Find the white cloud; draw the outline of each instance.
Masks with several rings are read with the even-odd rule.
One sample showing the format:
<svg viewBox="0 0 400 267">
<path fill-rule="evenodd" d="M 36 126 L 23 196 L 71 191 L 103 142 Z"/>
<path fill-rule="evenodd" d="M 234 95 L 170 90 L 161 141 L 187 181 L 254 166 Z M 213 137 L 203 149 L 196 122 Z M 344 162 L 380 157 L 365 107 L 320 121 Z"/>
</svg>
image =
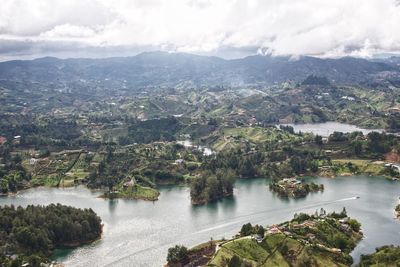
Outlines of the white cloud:
<svg viewBox="0 0 400 267">
<path fill-rule="evenodd" d="M 95 35 L 95 33 L 94 29 L 87 27 L 68 24 L 64 24 L 62 25 L 58 25 L 56 26 L 52 29 L 48 31 L 39 34 L 40 38 L 41 37 L 52 39 L 59 38 L 84 38 L 91 37 Z"/>
<path fill-rule="evenodd" d="M 236 49 L 267 51 L 274 55 L 301 55 L 334 56 L 351 55 L 367 57 L 375 53 L 400 52 L 400 6 L 396 0 L 337 0 L 333 1 L 315 0 L 293 1 L 289 0 L 69 0 L 3 0 L 0 9 L 0 42 L 11 42 L 35 44 L 57 45 L 68 42 L 69 49 L 73 44 L 89 49 L 127 47 L 137 48 L 150 46 L 157 49 L 201 53 L 218 53 L 221 49 L 229 47 Z M 11 46 L 9 51 L 1 52 L 10 56 L 14 53 Z M 40 47 L 28 50 L 40 54 Z"/>
</svg>

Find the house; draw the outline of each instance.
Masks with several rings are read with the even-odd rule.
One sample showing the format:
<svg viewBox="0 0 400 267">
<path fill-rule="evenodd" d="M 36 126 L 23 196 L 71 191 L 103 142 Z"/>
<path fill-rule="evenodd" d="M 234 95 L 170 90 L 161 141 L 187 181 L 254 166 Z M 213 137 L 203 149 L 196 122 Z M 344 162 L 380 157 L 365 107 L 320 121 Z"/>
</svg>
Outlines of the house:
<svg viewBox="0 0 400 267">
<path fill-rule="evenodd" d="M 384 165 L 386 166 L 384 167 L 390 168 L 396 170 L 399 174 L 400 172 L 400 165 L 392 163 L 388 163 Z"/>
<path fill-rule="evenodd" d="M 307 227 L 311 228 L 315 228 L 316 224 L 316 222 L 314 221 L 307 220 L 302 223 L 300 224 L 293 224 L 291 227 L 294 229 L 298 229 Z"/>
<path fill-rule="evenodd" d="M 130 180 L 124 183 L 123 186 L 123 187 L 127 188 L 125 187 L 132 187 L 135 183 L 133 179 L 130 179 Z"/>
<path fill-rule="evenodd" d="M 274 226 L 273 226 L 269 228 L 268 227 L 267 233 L 270 234 L 276 234 L 281 233 L 281 231 L 278 227 Z"/>
<path fill-rule="evenodd" d="M 284 231 L 283 233 L 287 236 L 292 237 L 292 233 L 288 231 Z"/>
<path fill-rule="evenodd" d="M 391 107 L 393 108 L 389 108 L 388 110 L 390 114 L 399 114 L 400 112 L 400 108 L 398 107 Z"/>
<path fill-rule="evenodd" d="M 0 145 L 4 145 L 2 144 L 6 143 L 7 139 L 5 137 L 1 136 L 0 137 Z"/>
<path fill-rule="evenodd" d="M 352 231 L 352 229 L 350 225 L 346 224 L 341 224 L 340 227 L 340 229 L 347 233 L 351 233 Z"/>
<path fill-rule="evenodd" d="M 307 233 L 306 237 L 311 241 L 315 239 L 315 235 L 311 233 Z"/>
<path fill-rule="evenodd" d="M 316 226 L 316 222 L 315 221 L 307 220 L 304 222 L 303 221 L 303 225 L 308 227 L 313 228 Z"/>
<path fill-rule="evenodd" d="M 177 159 L 176 161 L 175 159 L 174 165 L 179 165 L 184 163 L 184 160 L 182 159 Z"/>
<path fill-rule="evenodd" d="M 19 135 L 18 135 L 14 136 L 14 138 L 13 143 L 16 144 L 20 144 L 21 136 Z"/>
<path fill-rule="evenodd" d="M 263 237 L 261 235 L 257 234 L 253 235 L 252 234 L 252 239 L 254 239 L 257 243 L 261 243 L 263 241 Z"/>
<path fill-rule="evenodd" d="M 342 96 L 341 98 L 345 100 L 354 101 L 355 101 L 355 98 L 350 96 Z"/>
</svg>

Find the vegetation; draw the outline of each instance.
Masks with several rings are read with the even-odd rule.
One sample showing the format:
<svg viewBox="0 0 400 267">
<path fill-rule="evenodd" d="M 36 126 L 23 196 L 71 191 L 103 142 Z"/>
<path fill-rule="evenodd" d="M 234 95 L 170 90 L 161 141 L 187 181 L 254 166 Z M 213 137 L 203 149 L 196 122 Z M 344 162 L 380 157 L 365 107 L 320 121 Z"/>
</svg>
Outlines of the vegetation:
<svg viewBox="0 0 400 267">
<path fill-rule="evenodd" d="M 45 262 L 49 261 L 49 257 L 54 249 L 64 247 L 75 247 L 92 242 L 101 237 L 102 229 L 101 220 L 91 208 L 83 210 L 58 204 L 52 204 L 48 206 L 34 206 L 30 205 L 25 208 L 20 207 L 8 206 L 0 207 L 0 262 L 6 266 L 21 266 L 23 262 L 29 262 L 31 266 L 39 266 L 40 262 Z"/>
<path fill-rule="evenodd" d="M 375 253 L 368 255 L 363 255 L 362 254 L 360 263 L 357 265 L 360 267 L 378 267 L 382 266 L 389 267 L 395 267 L 400 265 L 400 247 L 392 246 L 382 246 L 384 247 L 377 248 Z"/>
</svg>

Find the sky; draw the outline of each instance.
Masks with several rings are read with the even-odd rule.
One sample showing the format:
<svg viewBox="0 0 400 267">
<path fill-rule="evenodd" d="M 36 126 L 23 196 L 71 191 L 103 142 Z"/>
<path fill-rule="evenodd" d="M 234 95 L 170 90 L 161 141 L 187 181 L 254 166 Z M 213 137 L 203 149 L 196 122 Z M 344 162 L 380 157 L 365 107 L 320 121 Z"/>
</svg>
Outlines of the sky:
<svg viewBox="0 0 400 267">
<path fill-rule="evenodd" d="M 208 0 L 1 0 L 0 9 L 0 60 L 25 59 L 47 56 L 65 57 L 94 57 L 131 56 L 141 52 L 159 50 L 171 52 L 185 52 L 206 55 L 214 55 L 226 58 L 236 58 L 256 54 L 278 56 L 282 55 L 296 57 L 304 55 L 323 57 L 337 57 L 346 56 L 369 57 L 400 52 L 400 0 Z"/>
</svg>

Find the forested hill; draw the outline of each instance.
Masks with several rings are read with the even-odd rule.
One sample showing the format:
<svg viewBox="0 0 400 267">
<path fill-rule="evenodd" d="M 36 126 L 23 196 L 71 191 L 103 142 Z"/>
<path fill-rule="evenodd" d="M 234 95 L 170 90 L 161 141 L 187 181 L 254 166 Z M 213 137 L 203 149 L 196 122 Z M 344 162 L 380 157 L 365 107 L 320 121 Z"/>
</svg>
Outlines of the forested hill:
<svg viewBox="0 0 400 267">
<path fill-rule="evenodd" d="M 84 85 L 90 87 L 98 86 L 119 89 L 133 89 L 143 87 L 174 86 L 200 86 L 223 85 L 228 86 L 257 85 L 271 85 L 287 81 L 302 82 L 308 75 L 326 76 L 330 82 L 337 84 L 367 84 L 379 82 L 384 79 L 397 84 L 400 80 L 400 68 L 394 59 L 375 61 L 357 58 L 346 57 L 337 59 L 324 59 L 312 57 L 301 57 L 297 59 L 256 55 L 247 57 L 241 59 L 227 60 L 221 58 L 180 53 L 152 52 L 146 52 L 133 57 L 128 57 L 97 59 L 59 59 L 50 57 L 33 60 L 0 62 L 0 85 L 6 86 L 16 82 L 23 82 L 49 84 L 56 86 Z"/>
<path fill-rule="evenodd" d="M 0 266 L 23 266 L 24 261 L 30 264 L 28 266 L 43 266 L 39 264 L 43 262 L 48 262 L 51 254 L 56 248 L 69 247 L 76 247 L 81 245 L 90 243 L 101 237 L 102 229 L 101 220 L 92 209 L 79 209 L 72 207 L 59 204 L 52 204 L 48 206 L 36 206 L 30 205 L 25 208 L 10 206 L 4 206 L 0 207 Z"/>
</svg>

